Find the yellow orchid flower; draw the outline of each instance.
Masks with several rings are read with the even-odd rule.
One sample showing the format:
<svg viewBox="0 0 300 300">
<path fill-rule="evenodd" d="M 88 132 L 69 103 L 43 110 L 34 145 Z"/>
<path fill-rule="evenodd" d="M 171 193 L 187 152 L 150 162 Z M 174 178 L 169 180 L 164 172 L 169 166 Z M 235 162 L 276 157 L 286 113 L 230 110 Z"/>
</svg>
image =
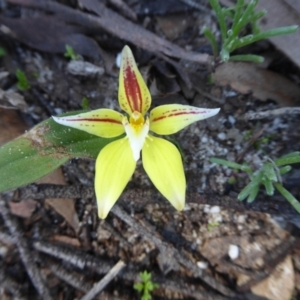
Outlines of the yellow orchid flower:
<svg viewBox="0 0 300 300">
<path fill-rule="evenodd" d="M 121 194 L 134 172 L 138 159 L 142 150 L 142 160 L 144 168 L 153 183 L 163 196 L 168 199 L 175 208 L 180 211 L 184 208 L 186 184 L 183 166 L 180 153 L 173 144 L 162 138 L 154 136 L 148 132 L 160 135 L 167 135 L 175 133 L 194 122 L 216 115 L 220 109 L 206 109 L 177 104 L 157 106 L 147 114 L 151 104 L 151 95 L 137 67 L 132 53 L 129 47 L 125 46 L 123 50 L 119 78 L 119 91 L 118 95 L 120 108 L 127 113 L 125 115 L 110 109 L 99 109 L 69 117 L 52 117 L 57 123 L 84 131 L 105 138 L 117 137 L 126 132 L 126 136 L 110 143 L 101 150 L 96 161 L 95 189 L 98 209 L 98 214 L 101 219 L 105 218 Z"/>
</svg>

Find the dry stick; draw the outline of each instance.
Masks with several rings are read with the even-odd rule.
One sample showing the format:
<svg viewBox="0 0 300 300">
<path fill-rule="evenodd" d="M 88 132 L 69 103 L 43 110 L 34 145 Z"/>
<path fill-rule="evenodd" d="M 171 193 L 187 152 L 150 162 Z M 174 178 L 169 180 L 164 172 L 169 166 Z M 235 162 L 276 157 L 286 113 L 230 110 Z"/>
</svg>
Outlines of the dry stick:
<svg viewBox="0 0 300 300">
<path fill-rule="evenodd" d="M 92 284 L 88 283 L 84 281 L 84 275 L 85 274 L 76 272 L 73 270 L 71 273 L 65 270 L 60 264 L 56 263 L 52 260 L 49 265 L 52 272 L 59 278 L 76 289 L 86 293 L 92 288 Z"/>
<path fill-rule="evenodd" d="M 200 194 L 195 192 L 187 192 L 186 197 L 187 203 L 207 204 L 214 206 L 218 206 L 239 211 L 256 211 L 262 213 L 268 213 L 272 215 L 279 215 L 284 217 L 288 220 L 292 217 L 298 217 L 298 213 L 291 206 L 287 201 L 273 203 L 275 201 L 261 201 L 257 200 L 250 205 L 244 202 L 236 201 L 236 198 L 224 195 L 223 196 L 207 193 Z M 25 187 L 19 188 L 16 195 L 17 199 L 34 199 L 57 198 L 82 198 L 86 199 L 95 197 L 94 188 L 78 185 L 68 186 L 45 184 L 32 184 Z M 139 207 L 144 208 L 145 203 L 160 203 L 162 208 L 164 205 L 169 206 L 169 204 L 159 197 L 157 192 L 153 189 L 136 189 L 132 190 L 126 190 L 122 195 L 123 200 L 121 201 L 130 207 L 134 204 L 135 209 Z M 197 186 L 199 180 L 194 176 L 189 176 L 189 186 Z"/>
<path fill-rule="evenodd" d="M 34 247 L 41 252 L 46 253 L 56 258 L 61 259 L 77 267 L 78 268 L 83 269 L 84 267 L 92 269 L 97 273 L 101 275 L 107 273 L 112 266 L 109 262 L 103 262 L 100 258 L 96 258 L 86 254 L 81 251 L 67 248 L 60 245 L 51 244 L 47 242 L 39 241 L 34 242 Z M 185 283 L 187 282 L 182 283 L 177 280 L 175 282 L 171 280 L 157 276 L 153 273 L 153 280 L 158 281 L 160 286 L 171 291 L 177 292 L 181 292 L 181 293 L 197 299 L 214 300 L 223 300 L 224 298 L 211 292 L 211 293 L 198 291 L 194 285 L 189 285 Z M 138 272 L 135 268 L 128 264 L 128 268 L 119 276 L 126 280 L 131 281 L 135 281 L 138 276 Z M 4 233 L 0 236 L 0 240 L 10 241 L 6 234 Z M 62 279 L 68 282 L 67 277 Z"/>
<path fill-rule="evenodd" d="M 106 273 L 112 268 L 113 264 L 107 261 L 103 262 L 100 258 L 96 258 L 83 252 L 82 251 L 65 247 L 59 244 L 57 245 L 42 241 L 35 241 L 33 245 L 35 249 L 71 264 L 80 269 L 87 268 L 91 269 L 101 275 Z M 206 292 L 198 291 L 194 285 L 189 285 L 185 282 L 179 282 L 179 279 L 175 282 L 164 277 L 162 278 L 153 274 L 153 280 L 159 282 L 160 287 L 176 292 L 181 292 L 181 293 L 197 299 L 214 300 L 223 300 L 224 298 L 211 292 Z M 135 281 L 138 276 L 138 270 L 129 264 L 125 271 L 120 275 L 124 280 L 131 281 Z M 12 243 L 7 234 L 3 233 L 0 236 L 0 240 L 2 240 L 6 243 Z M 67 282 L 69 277 L 61 278 Z"/>
<path fill-rule="evenodd" d="M 63 247 L 59 245 L 57 245 L 42 241 L 35 241 L 33 244 L 34 248 L 39 251 L 48 254 L 52 256 L 63 260 L 75 266 L 80 269 L 88 268 L 92 269 L 99 274 L 103 274 L 108 273 L 112 266 L 113 265 L 105 261 L 91 255 L 84 253 L 83 255 L 82 251 L 72 248 Z"/>
<path fill-rule="evenodd" d="M 82 3 L 87 9 L 95 12 L 99 16 L 96 16 L 79 11 L 58 3 L 46 0 L 8 0 L 9 3 L 17 4 L 28 7 L 39 9 L 56 14 L 65 21 L 96 31 L 96 30 L 103 29 L 112 34 L 124 40 L 132 43 L 141 48 L 154 53 L 158 53 L 173 57 L 189 60 L 202 64 L 210 64 L 210 56 L 206 54 L 202 54 L 190 51 L 187 51 L 175 44 L 161 38 L 155 34 L 139 26 L 128 20 L 111 10 L 105 7 L 102 3 L 92 0 Z"/>
<path fill-rule="evenodd" d="M 14 217 L 11 215 L 9 210 L 4 199 L 0 196 L 0 211 L 5 222 L 5 224 L 9 230 L 12 237 L 14 241 L 17 246 L 19 253 L 23 263 L 32 283 L 35 287 L 41 297 L 46 300 L 50 300 L 54 298 L 52 298 L 50 292 L 43 279 L 42 276 L 33 259 L 33 254 L 30 248 L 26 239 L 24 238 L 23 233 L 20 228 Z"/>
<path fill-rule="evenodd" d="M 134 219 L 121 208 L 117 205 L 115 205 L 112 210 L 112 214 L 113 213 L 139 233 L 142 237 L 154 243 L 161 252 L 170 255 L 174 256 L 174 258 L 178 260 L 178 262 L 186 268 L 193 272 L 194 276 L 199 278 L 211 287 L 218 291 L 222 294 L 227 296 L 234 297 L 235 293 L 231 290 L 223 285 L 208 274 L 204 271 L 199 269 L 195 264 L 181 254 L 172 246 L 161 240 L 151 232 L 145 227 L 144 227 Z"/>
<path fill-rule="evenodd" d="M 22 284 L 22 285 L 18 283 L 7 274 L 5 272 L 3 269 L 2 263 L 0 266 L 0 290 L 5 290 L 9 292 L 11 294 L 12 298 L 13 299 L 24 300 L 28 299 L 22 295 L 22 287 L 24 290 L 24 284 Z"/>
<path fill-rule="evenodd" d="M 249 112 L 239 118 L 247 121 L 250 120 L 254 120 L 268 118 L 272 118 L 283 115 L 288 115 L 292 114 L 292 115 L 296 114 L 300 114 L 300 107 L 284 107 L 282 108 L 259 112 Z"/>
<path fill-rule="evenodd" d="M 115 276 L 125 267 L 125 263 L 121 260 L 96 284 L 94 286 L 85 296 L 80 299 L 83 300 L 91 300 L 95 298 L 93 297 L 96 297 L 110 281 L 114 279 Z"/>
</svg>

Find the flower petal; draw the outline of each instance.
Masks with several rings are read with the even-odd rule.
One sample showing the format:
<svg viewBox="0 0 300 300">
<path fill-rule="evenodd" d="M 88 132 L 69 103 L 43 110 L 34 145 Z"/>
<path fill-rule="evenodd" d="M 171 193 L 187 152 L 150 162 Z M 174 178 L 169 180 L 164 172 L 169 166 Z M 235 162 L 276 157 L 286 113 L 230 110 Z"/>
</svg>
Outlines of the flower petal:
<svg viewBox="0 0 300 300">
<path fill-rule="evenodd" d="M 153 183 L 163 196 L 167 198 L 174 207 L 179 211 L 183 209 L 185 204 L 185 198 L 186 182 L 181 157 L 179 152 L 173 144 L 161 138 L 154 137 L 149 135 L 142 150 L 143 167 Z"/>
<path fill-rule="evenodd" d="M 151 104 L 151 96 L 149 91 L 136 65 L 136 63 L 132 53 L 129 47 L 125 46 L 122 52 L 122 57 L 120 70 L 119 77 L 119 93 L 118 95 L 120 107 L 126 112 L 130 115 L 135 111 L 139 112 L 143 115 L 147 112 Z"/>
<path fill-rule="evenodd" d="M 96 194 L 99 218 L 104 219 L 107 215 L 117 200 L 127 184 L 135 170 L 136 164 L 135 160 L 133 158 L 132 151 L 127 138 L 123 138 L 109 144 L 100 152 L 96 161 L 95 190 Z"/>
<path fill-rule="evenodd" d="M 147 137 L 149 130 L 149 119 L 147 118 L 145 122 L 139 130 L 137 131 L 128 120 L 125 116 L 123 119 L 123 123 L 125 130 L 127 136 L 132 150 L 133 156 L 136 162 L 140 157 L 140 152 L 144 145 L 146 137 Z"/>
<path fill-rule="evenodd" d="M 165 135 L 169 134 L 173 134 L 179 131 L 185 127 L 197 121 L 205 119 L 215 115 L 219 112 L 220 108 L 214 109 L 210 109 L 200 108 L 191 106 L 176 104 L 172 104 L 166 105 L 159 106 L 153 109 L 150 113 L 150 130 L 158 134 Z"/>
<path fill-rule="evenodd" d="M 124 128 L 122 124 L 123 115 L 113 110 L 109 109 L 100 109 L 72 116 L 58 117 L 52 117 L 57 123 L 84 131 L 94 135 L 106 138 L 110 138 L 118 136 L 124 133 Z"/>
</svg>

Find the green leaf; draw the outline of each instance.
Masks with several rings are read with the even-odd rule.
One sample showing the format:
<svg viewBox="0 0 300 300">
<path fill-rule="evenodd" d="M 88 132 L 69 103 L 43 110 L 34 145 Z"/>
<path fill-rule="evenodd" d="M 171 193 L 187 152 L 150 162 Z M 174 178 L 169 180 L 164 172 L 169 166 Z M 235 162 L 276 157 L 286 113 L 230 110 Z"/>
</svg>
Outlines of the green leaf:
<svg viewBox="0 0 300 300">
<path fill-rule="evenodd" d="M 209 0 L 209 2 L 216 14 L 217 19 L 219 24 L 222 37 L 222 40 L 224 44 L 226 38 L 227 28 L 225 17 L 225 15 L 220 5 L 218 0 Z"/>
<path fill-rule="evenodd" d="M 32 182 L 44 176 L 54 170 L 70 158 L 67 156 L 63 156 L 57 153 L 51 153 L 44 150 L 39 153 L 39 150 L 32 145 L 32 141 L 26 138 L 18 138 L 0 147 L 0 192 L 8 190 L 22 186 Z"/>
<path fill-rule="evenodd" d="M 275 171 L 273 165 L 269 163 L 265 163 L 262 169 L 263 172 L 266 177 L 270 180 L 276 182 L 278 182 L 278 179 Z"/>
<path fill-rule="evenodd" d="M 282 35 L 294 33 L 298 30 L 298 26 L 296 25 L 292 26 L 290 26 L 277 28 L 258 33 L 259 34 L 252 35 L 252 38 L 251 35 L 250 35 L 240 39 L 240 40 L 236 45 L 235 49 L 246 46 L 247 45 L 261 40 L 266 39 L 277 36 Z"/>
<path fill-rule="evenodd" d="M 203 32 L 206 38 L 207 38 L 211 45 L 215 59 L 218 55 L 218 47 L 217 42 L 212 32 L 206 27 Z"/>
<path fill-rule="evenodd" d="M 108 139 L 98 137 L 79 130 L 60 125 L 51 118 L 36 126 L 20 137 L 0 147 L 0 192 L 16 188 L 31 183 L 40 178 L 48 174 L 67 161 L 71 158 L 77 157 L 96 158 L 102 148 L 112 141 L 118 138 Z M 80 112 L 73 112 L 66 115 L 73 115 Z"/>
<path fill-rule="evenodd" d="M 300 155 L 293 155 L 291 156 L 285 156 L 280 158 L 276 160 L 275 159 L 275 163 L 277 166 L 290 165 L 288 164 L 300 163 Z"/>
<path fill-rule="evenodd" d="M 269 196 L 272 196 L 274 193 L 274 187 L 272 181 L 268 178 L 263 178 L 262 183 L 264 184 L 266 191 Z"/>
<path fill-rule="evenodd" d="M 300 152 L 298 151 L 294 151 L 296 152 L 292 152 L 282 156 L 279 158 L 281 159 L 289 157 L 295 157 L 300 156 Z"/>
<path fill-rule="evenodd" d="M 262 179 L 262 173 L 261 170 L 258 174 L 254 175 L 250 183 L 239 193 L 238 198 L 241 202 L 242 201 L 245 199 L 252 193 L 252 197 L 255 193 L 254 194 L 253 189 L 254 191 L 258 188 L 261 183 Z"/>
<path fill-rule="evenodd" d="M 145 270 L 146 271 L 142 272 L 139 274 L 141 278 L 143 281 L 143 282 L 147 282 L 147 281 L 151 280 L 151 273 L 149 273 Z"/>
<path fill-rule="evenodd" d="M 0 47 L 0 57 L 2 57 L 6 55 L 7 54 L 5 49 L 2 47 Z"/>
<path fill-rule="evenodd" d="M 18 81 L 17 86 L 20 89 L 18 90 L 24 91 L 30 89 L 31 86 L 30 85 L 26 76 L 24 72 L 19 69 L 17 69 L 15 74 Z"/>
<path fill-rule="evenodd" d="M 298 200 L 287 190 L 280 184 L 278 183 L 276 183 L 274 184 L 276 188 L 287 200 L 294 208 L 299 214 L 300 212 L 300 204 Z"/>
<path fill-rule="evenodd" d="M 65 45 L 66 53 L 65 51 L 64 56 L 71 59 L 71 60 L 75 60 L 79 58 L 80 56 L 79 54 L 75 53 L 75 51 L 72 46 L 68 45 Z"/>
<path fill-rule="evenodd" d="M 213 163 L 215 163 L 229 167 L 233 169 L 237 169 L 252 174 L 252 171 L 250 167 L 245 165 L 237 164 L 238 163 L 228 161 L 223 159 L 216 158 L 212 158 L 209 160 Z"/>
<path fill-rule="evenodd" d="M 279 169 L 280 175 L 283 175 L 289 172 L 292 168 L 292 167 L 288 165 L 286 166 L 285 166 Z"/>
<path fill-rule="evenodd" d="M 244 55 L 236 55 L 230 56 L 229 61 L 245 61 L 258 63 L 262 63 L 264 61 L 264 57 L 256 55 L 248 54 Z"/>
<path fill-rule="evenodd" d="M 236 26 L 242 15 L 244 6 L 245 6 L 244 0 L 237 0 L 237 3 L 235 7 L 235 13 L 233 21 L 232 28 L 236 27 Z"/>
<path fill-rule="evenodd" d="M 254 187 L 251 191 L 247 199 L 248 204 L 249 203 L 252 203 L 255 199 L 256 198 L 259 191 L 259 185 L 258 185 Z"/>
<path fill-rule="evenodd" d="M 134 286 L 133 286 L 135 290 L 140 291 L 138 292 L 142 292 L 144 288 L 144 284 L 142 283 L 136 283 L 138 284 L 134 284 Z"/>
</svg>

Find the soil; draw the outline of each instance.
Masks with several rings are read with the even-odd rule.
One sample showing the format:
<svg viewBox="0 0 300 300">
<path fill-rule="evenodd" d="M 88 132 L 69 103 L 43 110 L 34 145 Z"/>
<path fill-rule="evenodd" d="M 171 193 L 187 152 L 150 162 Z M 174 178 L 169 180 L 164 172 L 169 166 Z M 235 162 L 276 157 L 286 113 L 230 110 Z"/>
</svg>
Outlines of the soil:
<svg viewBox="0 0 300 300">
<path fill-rule="evenodd" d="M 176 212 L 153 186 L 139 161 L 135 174 L 106 220 L 98 220 L 96 202 L 93 194 L 94 174 L 94 160 L 74 159 L 65 164 L 52 177 L 48 177 L 39 182 L 47 185 L 23 187 L 19 190 L 3 193 L 3 199 L 9 198 L 8 205 L 1 203 L 0 238 L 0 299 L 141 299 L 141 295 L 132 286 L 140 280 L 139 273 L 146 270 L 152 274 L 152 280 L 160 285 L 151 294 L 154 299 L 300 299 L 300 216 L 278 192 L 269 197 L 262 188 L 254 203 L 238 202 L 237 195 L 250 180 L 245 174 L 210 162 L 210 158 L 217 157 L 241 163 L 245 162 L 257 170 L 268 158 L 275 159 L 283 155 L 300 149 L 299 117 L 295 114 L 287 114 L 256 120 L 245 120 L 245 114 L 271 110 L 290 105 L 270 99 L 262 101 L 250 91 L 242 94 L 228 86 L 219 86 L 210 82 L 211 66 L 176 58 L 176 68 L 168 57 L 146 51 L 105 30 L 94 32 L 81 29 L 80 33 L 100 46 L 102 56 L 93 57 L 79 47 L 80 61 L 92 63 L 93 67 L 70 71 L 70 59 L 64 56 L 65 49 L 55 44 L 61 37 L 63 45 L 66 37 L 51 29 L 44 34 L 52 34 L 54 43 L 45 45 L 44 51 L 36 44 L 25 43 L 18 35 L 5 34 L 2 27 L 0 42 L 7 52 L 0 60 L 0 73 L 7 72 L 0 80 L 1 90 L 12 90 L 24 97 L 25 105 L 12 111 L 11 104 L 0 105 L 1 126 L 11 134 L 1 133 L 3 142 L 16 137 L 15 127 L 19 134 L 51 116 L 82 108 L 84 97 L 88 98 L 90 110 L 105 107 L 117 110 L 118 76 L 117 57 L 126 42 L 131 47 L 153 97 L 153 106 L 169 103 L 178 103 L 207 108 L 221 107 L 220 113 L 214 117 L 193 124 L 171 138 L 180 144 L 187 180 L 187 203 L 183 212 Z M 203 27 L 208 26 L 219 36 L 217 23 L 206 2 L 202 0 L 205 10 L 200 10 L 181 1 L 152 2 L 140 1 L 108 1 L 107 7 L 128 18 L 136 18 L 135 24 L 186 50 L 211 55 L 211 50 L 202 33 Z M 296 66 L 268 42 L 264 41 L 246 49 L 264 55 L 269 63 L 263 67 L 280 75 L 299 87 L 300 73 Z M 3 18 L 25 19 L 46 16 L 42 10 L 15 5 L 10 1 L 1 10 L 1 23 L 7 25 Z M 283 177 L 283 185 L 299 200 L 299 165 L 295 165 L 292 172 Z M 109 273 L 118 261 L 126 263 L 115 276 L 111 275 L 108 285 L 94 298 L 88 296 L 93 286 Z M 28 78 L 31 88 L 23 92 L 17 89 L 16 69 L 22 70 Z M 75 10 L 86 11 L 76 5 L 75 1 L 65 0 L 63 4 Z M 35 27 L 28 27 L 28 37 L 38 34 Z M 236 178 L 233 184 L 229 178 Z"/>
</svg>

